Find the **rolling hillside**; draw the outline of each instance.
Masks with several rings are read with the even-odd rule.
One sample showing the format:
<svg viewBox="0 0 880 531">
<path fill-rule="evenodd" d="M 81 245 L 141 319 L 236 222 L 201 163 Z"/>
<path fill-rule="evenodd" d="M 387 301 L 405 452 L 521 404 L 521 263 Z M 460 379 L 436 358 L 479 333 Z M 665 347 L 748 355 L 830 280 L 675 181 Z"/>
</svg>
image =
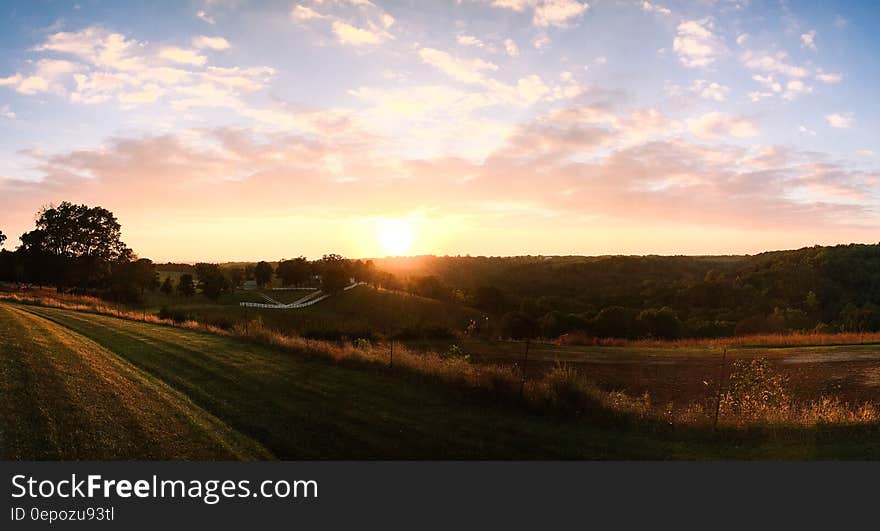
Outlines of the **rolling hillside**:
<svg viewBox="0 0 880 531">
<path fill-rule="evenodd" d="M 219 335 L 61 309 L 0 303 L 0 396 L 0 457 L 7 459 L 237 459 L 522 458 L 656 459 L 661 458 L 867 458 L 880 452 L 874 436 L 834 428 L 775 432 L 772 437 L 746 435 L 725 443 L 707 434 L 601 427 L 584 418 L 548 415 L 499 401 L 494 395 L 439 383 L 428 378 L 378 367 L 353 365 L 259 345 Z"/>
<path fill-rule="evenodd" d="M 239 433 L 191 401 L 183 394 L 91 340 L 60 325 L 17 307 L 0 304 L 0 363 L 0 388 L 3 398 L 0 403 L 0 455 L 4 459 L 52 460 L 91 459 L 265 459 L 273 456 L 262 445 Z"/>
</svg>

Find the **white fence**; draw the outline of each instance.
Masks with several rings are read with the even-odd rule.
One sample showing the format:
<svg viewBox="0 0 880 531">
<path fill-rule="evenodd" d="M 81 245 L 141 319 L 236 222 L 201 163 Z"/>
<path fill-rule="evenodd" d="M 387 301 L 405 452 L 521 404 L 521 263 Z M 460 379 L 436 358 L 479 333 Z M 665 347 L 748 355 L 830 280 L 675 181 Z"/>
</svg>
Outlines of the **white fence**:
<svg viewBox="0 0 880 531">
<path fill-rule="evenodd" d="M 327 294 L 319 290 L 317 290 L 297 300 L 292 303 L 286 304 L 281 303 L 261 293 L 260 295 L 265 299 L 272 302 L 264 303 L 240 302 L 240 306 L 245 307 L 272 309 L 295 309 L 307 307 L 329 298 L 333 294 Z M 346 286 L 342 291 L 347 291 L 361 285 L 367 284 L 363 282 L 358 282 Z"/>
</svg>

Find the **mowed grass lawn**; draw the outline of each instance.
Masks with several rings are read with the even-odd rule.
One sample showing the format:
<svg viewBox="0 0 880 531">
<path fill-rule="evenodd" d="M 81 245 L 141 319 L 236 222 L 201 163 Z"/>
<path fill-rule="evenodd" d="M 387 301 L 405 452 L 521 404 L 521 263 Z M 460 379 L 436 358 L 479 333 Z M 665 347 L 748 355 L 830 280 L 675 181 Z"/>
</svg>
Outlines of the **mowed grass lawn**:
<svg viewBox="0 0 880 531">
<path fill-rule="evenodd" d="M 501 403 L 485 393 L 448 386 L 405 373 L 367 366 L 340 364 L 212 334 L 66 310 L 0 303 L 0 453 L 4 459 L 344 459 L 557 458 L 622 459 L 777 458 L 879 458 L 877 430 L 801 430 L 727 440 L 709 435 L 594 426 L 588 419 L 543 415 L 512 404 Z"/>
</svg>

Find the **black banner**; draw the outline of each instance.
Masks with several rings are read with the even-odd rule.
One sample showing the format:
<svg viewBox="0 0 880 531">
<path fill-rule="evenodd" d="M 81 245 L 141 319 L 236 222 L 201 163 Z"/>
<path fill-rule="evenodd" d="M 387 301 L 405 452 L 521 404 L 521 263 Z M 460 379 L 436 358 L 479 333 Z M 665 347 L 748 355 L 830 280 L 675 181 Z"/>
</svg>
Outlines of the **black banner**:
<svg viewBox="0 0 880 531">
<path fill-rule="evenodd" d="M 709 529 L 737 525 L 761 528 L 777 524 L 789 528 L 796 523 L 846 528 L 862 519 L 876 517 L 876 478 L 880 477 L 880 463 L 756 463 L 424 462 L 141 463 L 30 463 L 6 462 L 1 465 L 5 506 L 0 529 L 118 529 L 195 528 L 244 529 L 282 523 L 285 528 L 332 529 L 349 526 L 390 529 L 444 528 L 449 529 L 548 529 L 572 524 L 580 528 L 627 529 L 674 525 Z"/>
</svg>

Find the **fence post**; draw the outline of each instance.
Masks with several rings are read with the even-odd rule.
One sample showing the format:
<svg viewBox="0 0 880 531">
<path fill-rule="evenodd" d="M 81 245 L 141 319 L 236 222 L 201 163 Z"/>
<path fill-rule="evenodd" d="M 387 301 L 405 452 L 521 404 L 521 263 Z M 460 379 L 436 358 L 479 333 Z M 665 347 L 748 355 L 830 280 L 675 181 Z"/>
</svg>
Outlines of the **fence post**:
<svg viewBox="0 0 880 531">
<path fill-rule="evenodd" d="M 726 361 L 727 347 L 724 347 L 723 350 L 721 364 L 719 370 L 719 377 L 718 381 L 713 427 L 713 432 L 717 430 L 717 426 L 719 418 L 720 408 L 720 404 L 722 393 L 722 383 L 724 376 L 725 365 Z"/>
<path fill-rule="evenodd" d="M 526 381 L 527 375 L 526 371 L 527 369 L 528 356 L 530 343 L 530 338 L 527 336 L 522 368 L 520 391 L 519 392 L 521 398 L 524 392 L 524 386 Z"/>
</svg>

